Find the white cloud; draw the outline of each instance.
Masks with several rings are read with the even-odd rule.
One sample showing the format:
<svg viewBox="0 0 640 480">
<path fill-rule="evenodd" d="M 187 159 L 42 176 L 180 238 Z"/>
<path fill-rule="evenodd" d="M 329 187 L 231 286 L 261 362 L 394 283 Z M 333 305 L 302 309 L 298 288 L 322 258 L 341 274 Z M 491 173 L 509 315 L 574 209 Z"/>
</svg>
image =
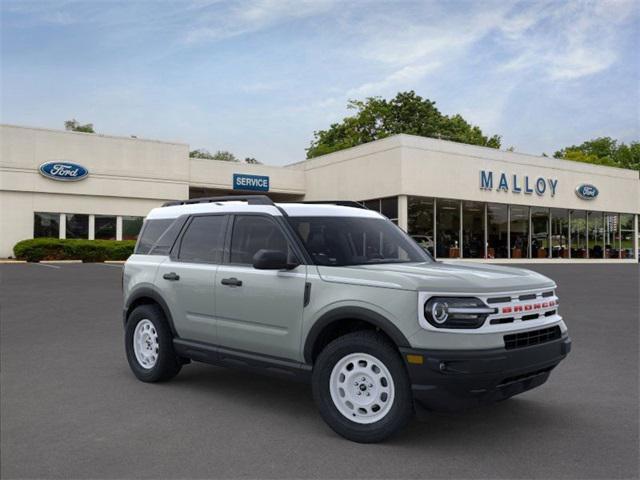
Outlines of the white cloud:
<svg viewBox="0 0 640 480">
<path fill-rule="evenodd" d="M 347 92 L 347 96 L 351 97 L 358 96 L 366 96 L 382 94 L 391 89 L 397 90 L 398 88 L 405 89 L 415 85 L 418 81 L 422 79 L 430 72 L 436 69 L 440 64 L 435 62 L 430 64 L 425 64 L 407 65 L 395 71 L 388 75 L 380 81 L 367 82 L 355 88 L 351 89 Z"/>
</svg>

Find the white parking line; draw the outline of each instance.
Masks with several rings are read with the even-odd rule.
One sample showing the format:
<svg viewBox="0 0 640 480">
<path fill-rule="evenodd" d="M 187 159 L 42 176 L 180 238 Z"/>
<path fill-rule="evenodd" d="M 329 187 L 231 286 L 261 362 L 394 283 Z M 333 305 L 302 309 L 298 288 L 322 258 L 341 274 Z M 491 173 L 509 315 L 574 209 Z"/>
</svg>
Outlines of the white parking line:
<svg viewBox="0 0 640 480">
<path fill-rule="evenodd" d="M 34 261 L 33 265 L 37 265 L 38 266 L 52 268 L 59 269 L 62 267 L 55 265 L 48 264 L 36 263 Z"/>
<path fill-rule="evenodd" d="M 118 268 L 122 268 L 124 266 L 120 264 L 115 264 L 99 263 L 99 265 L 114 267 Z"/>
</svg>

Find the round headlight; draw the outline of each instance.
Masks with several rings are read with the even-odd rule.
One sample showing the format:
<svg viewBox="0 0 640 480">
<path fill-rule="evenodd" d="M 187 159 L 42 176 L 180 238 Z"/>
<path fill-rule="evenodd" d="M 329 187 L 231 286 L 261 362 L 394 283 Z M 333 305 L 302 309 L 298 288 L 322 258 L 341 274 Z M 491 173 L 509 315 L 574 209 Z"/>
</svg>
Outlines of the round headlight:
<svg viewBox="0 0 640 480">
<path fill-rule="evenodd" d="M 437 301 L 432 304 L 431 311 L 432 316 L 433 320 L 439 324 L 443 323 L 447 320 L 448 316 L 448 304 L 445 302 Z"/>
</svg>

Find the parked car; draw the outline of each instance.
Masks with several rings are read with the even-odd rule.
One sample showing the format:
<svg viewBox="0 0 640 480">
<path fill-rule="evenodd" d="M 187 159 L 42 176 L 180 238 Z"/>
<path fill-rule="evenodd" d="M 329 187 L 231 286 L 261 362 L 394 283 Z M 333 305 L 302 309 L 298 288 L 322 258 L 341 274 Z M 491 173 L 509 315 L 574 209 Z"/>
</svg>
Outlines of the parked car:
<svg viewBox="0 0 640 480">
<path fill-rule="evenodd" d="M 320 415 L 335 432 L 356 442 L 379 442 L 399 430 L 411 419 L 416 401 L 430 410 L 452 410 L 508 398 L 543 384 L 572 346 L 559 312 L 555 282 L 535 272 L 493 265 L 437 262 L 388 219 L 374 211 L 346 206 L 307 204 L 275 204 L 262 195 L 197 199 L 170 203 L 151 211 L 145 220 L 135 251 L 124 266 L 124 317 L 126 356 L 133 373 L 145 383 L 170 380 L 190 361 L 249 368 L 309 380 Z"/>
</svg>

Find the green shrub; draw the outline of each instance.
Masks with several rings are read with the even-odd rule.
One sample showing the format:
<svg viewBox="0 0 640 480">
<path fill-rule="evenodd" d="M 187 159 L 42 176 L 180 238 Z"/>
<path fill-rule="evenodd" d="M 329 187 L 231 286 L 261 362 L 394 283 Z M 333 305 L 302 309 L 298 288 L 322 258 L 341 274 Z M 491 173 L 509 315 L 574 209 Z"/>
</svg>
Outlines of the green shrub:
<svg viewBox="0 0 640 480">
<path fill-rule="evenodd" d="M 13 248 L 15 258 L 32 262 L 43 260 L 81 260 L 85 262 L 101 262 L 107 260 L 126 260 L 133 252 L 136 242 L 132 240 L 117 241 L 112 240 L 59 239 L 55 238 L 38 238 L 20 241 Z"/>
</svg>

